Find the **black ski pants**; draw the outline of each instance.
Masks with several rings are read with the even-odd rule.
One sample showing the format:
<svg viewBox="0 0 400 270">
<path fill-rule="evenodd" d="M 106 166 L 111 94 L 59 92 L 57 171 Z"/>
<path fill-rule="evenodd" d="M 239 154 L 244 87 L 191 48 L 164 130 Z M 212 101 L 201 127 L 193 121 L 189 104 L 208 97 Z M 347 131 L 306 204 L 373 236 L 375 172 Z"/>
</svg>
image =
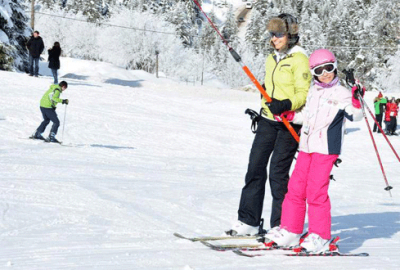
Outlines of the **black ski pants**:
<svg viewBox="0 0 400 270">
<path fill-rule="evenodd" d="M 289 173 L 292 162 L 298 146 L 298 144 L 282 122 L 277 122 L 262 118 L 259 122 L 254 141 L 251 150 L 247 173 L 245 179 L 245 185 L 242 190 L 238 214 L 238 219 L 247 224 L 253 226 L 259 226 L 261 221 L 267 176 L 267 165 L 271 156 L 269 172 L 270 188 L 273 200 L 272 205 L 270 223 L 271 228 L 280 225 L 283 199 L 288 190 Z M 301 125 L 292 125 L 297 132 L 301 129 Z"/>
<path fill-rule="evenodd" d="M 375 117 L 376 115 L 376 119 L 380 126 L 382 127 L 382 124 L 383 114 L 376 114 Z M 376 124 L 377 123 L 374 123 L 373 132 L 376 132 L 376 130 L 379 134 L 380 132 L 380 131 Z"/>
<path fill-rule="evenodd" d="M 390 119 L 388 130 L 388 132 L 392 133 L 392 134 L 396 131 L 397 125 L 397 121 L 396 116 L 391 116 Z"/>
<path fill-rule="evenodd" d="M 54 135 L 57 134 L 58 129 L 60 124 L 60 122 L 56 113 L 56 108 L 46 108 L 40 107 L 42 114 L 44 120 L 43 121 L 40 125 L 37 130 L 41 135 L 45 130 L 50 121 L 54 122 L 50 133 L 54 133 Z"/>
</svg>

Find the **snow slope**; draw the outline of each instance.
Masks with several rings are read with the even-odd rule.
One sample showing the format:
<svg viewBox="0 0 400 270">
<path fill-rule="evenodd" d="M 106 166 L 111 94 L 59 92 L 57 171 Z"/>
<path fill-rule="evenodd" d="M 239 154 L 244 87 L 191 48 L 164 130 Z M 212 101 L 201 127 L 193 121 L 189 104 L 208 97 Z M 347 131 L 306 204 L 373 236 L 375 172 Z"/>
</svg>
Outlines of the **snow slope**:
<svg viewBox="0 0 400 270">
<path fill-rule="evenodd" d="M 248 116 L 244 114 L 246 108 L 259 109 L 259 94 L 234 90 L 186 85 L 166 78 L 160 79 L 144 72 L 130 72 L 108 64 L 67 59 L 62 59 L 62 74 L 71 85 L 61 97 L 70 99 L 67 112 L 63 139 L 71 148 L 26 139 L 40 124 L 39 100 L 52 81 L 50 77 L 33 78 L 20 73 L 0 72 L 0 219 L 0 269 L 34 270 L 39 269 L 127 269 L 220 269 L 400 269 L 400 200 L 399 163 L 381 136 L 377 140 L 389 182 L 394 187 L 392 199 L 384 189 L 385 184 L 364 122 L 349 123 L 340 167 L 333 170 L 336 181 L 331 183 L 333 233 L 341 236 L 340 249 L 346 252 L 370 252 L 369 258 L 291 258 L 282 256 L 283 251 L 269 251 L 265 257 L 251 258 L 240 257 L 230 252 L 215 252 L 199 244 L 175 238 L 172 234 L 178 232 L 187 235 L 220 235 L 235 219 L 253 137 Z M 57 111 L 61 121 L 58 138 L 62 139 L 65 105 L 59 105 Z M 264 215 L 268 223 L 271 198 L 267 188 Z M 394 146 L 400 153 L 400 137 L 390 137 Z M 368 93 L 365 99 L 372 101 L 374 93 Z M 249 82 L 243 75 L 244 85 Z"/>
</svg>

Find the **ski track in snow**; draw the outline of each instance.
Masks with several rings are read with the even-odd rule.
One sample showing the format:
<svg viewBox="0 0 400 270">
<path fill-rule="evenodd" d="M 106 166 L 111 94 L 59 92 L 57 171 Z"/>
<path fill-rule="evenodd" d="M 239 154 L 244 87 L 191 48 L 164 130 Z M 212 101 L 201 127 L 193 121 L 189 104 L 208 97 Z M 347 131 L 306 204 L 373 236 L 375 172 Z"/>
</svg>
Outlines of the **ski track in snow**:
<svg viewBox="0 0 400 270">
<path fill-rule="evenodd" d="M 400 269 L 400 234 L 399 163 L 382 137 L 376 138 L 389 182 L 394 187 L 391 199 L 384 189 L 385 185 L 364 120 L 347 124 L 349 133 L 345 137 L 342 165 L 332 171 L 337 181 L 331 181 L 330 193 L 332 206 L 332 233 L 341 237 L 340 248 L 343 252 L 369 252 L 369 258 L 314 258 L 289 258 L 282 255 L 283 251 L 268 251 L 266 256 L 251 259 L 238 256 L 231 252 L 215 252 L 199 244 L 176 238 L 172 234 L 176 231 L 188 236 L 219 235 L 235 220 L 253 136 L 248 115 L 243 114 L 246 108 L 259 109 L 259 94 L 227 89 L 219 89 L 181 84 L 168 79 L 156 79 L 153 75 L 137 71 L 127 71 L 108 64 L 62 58 L 61 76 L 69 74 L 81 75 L 84 80 L 66 79 L 71 85 L 61 97 L 69 99 L 63 142 L 72 147 L 65 147 L 27 139 L 42 121 L 38 102 L 52 81 L 50 77 L 33 78 L 23 74 L 0 71 L 0 114 L 4 120 L 0 121 L 1 142 L 0 151 L 0 269 L 227 269 L 259 269 L 263 268 L 284 269 Z M 267 225 L 269 220 L 271 196 L 267 187 L 264 214 Z M 57 109 L 61 125 L 57 136 L 61 141 L 65 106 L 60 104 Z M 109 79 L 140 81 L 137 87 L 122 86 Z M 400 153 L 400 137 L 390 137 L 392 144 Z M 367 93 L 366 99 L 371 109 L 374 93 Z M 42 71 L 47 74 L 42 64 Z M 90 65 L 90 70 L 83 68 Z"/>
</svg>

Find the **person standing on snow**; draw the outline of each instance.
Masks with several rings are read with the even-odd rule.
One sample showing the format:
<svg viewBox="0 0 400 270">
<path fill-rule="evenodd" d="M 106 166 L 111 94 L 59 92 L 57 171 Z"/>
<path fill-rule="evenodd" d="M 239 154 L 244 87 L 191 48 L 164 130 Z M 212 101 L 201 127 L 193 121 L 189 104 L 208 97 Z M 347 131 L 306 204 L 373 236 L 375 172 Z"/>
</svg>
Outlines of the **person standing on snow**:
<svg viewBox="0 0 400 270">
<path fill-rule="evenodd" d="M 397 116 L 399 108 L 394 97 L 391 98 L 390 103 L 388 103 L 386 108 L 387 112 L 385 118 L 386 116 L 386 121 L 388 121 L 388 129 L 386 135 L 397 135 L 397 133 L 395 133 L 397 126 Z"/>
<path fill-rule="evenodd" d="M 43 117 L 43 121 L 37 129 L 35 133 L 30 138 L 35 139 L 45 140 L 48 142 L 60 143 L 55 137 L 57 133 L 60 123 L 55 110 L 58 103 L 60 103 L 68 105 L 69 102 L 68 99 L 60 99 L 61 93 L 66 90 L 68 86 L 67 82 L 63 81 L 58 85 L 54 84 L 50 86 L 50 89 L 46 91 L 42 98 L 40 102 L 40 108 Z M 52 121 L 53 125 L 49 136 L 46 140 L 42 135 L 50 121 Z"/>
<path fill-rule="evenodd" d="M 273 101 L 269 103 L 262 97 L 262 112 L 251 150 L 247 173 L 245 179 L 245 185 L 242 190 L 237 220 L 226 234 L 231 235 L 253 235 L 258 234 L 261 221 L 267 177 L 267 165 L 270 159 L 269 179 L 271 192 L 273 198 L 270 222 L 271 228 L 279 226 L 281 221 L 281 209 L 283 200 L 286 193 L 289 179 L 289 172 L 298 144 L 283 123 L 276 120 L 273 115 L 281 116 L 285 115 L 297 132 L 301 129 L 301 125 L 296 124 L 296 116 L 295 112 L 301 109 L 305 103 L 311 80 L 311 76 L 307 54 L 298 44 L 299 38 L 299 26 L 296 18 L 289 14 L 282 14 L 270 20 L 267 27 L 270 35 L 270 45 L 276 50 L 267 57 L 265 83 L 266 91 Z"/>
<path fill-rule="evenodd" d="M 384 130 L 386 135 L 389 134 L 390 120 L 390 105 L 391 101 L 386 95 L 385 100 L 386 98 L 387 102 L 385 105 L 385 111 L 384 118 L 385 128 Z"/>
<path fill-rule="evenodd" d="M 61 49 L 60 44 L 59 42 L 55 42 L 53 47 L 50 49 L 48 51 L 49 56 L 48 57 L 49 65 L 47 66 L 51 69 L 53 76 L 54 80 L 54 84 L 58 84 L 58 77 L 57 70 L 60 69 L 60 61 Z"/>
<path fill-rule="evenodd" d="M 320 49 L 313 52 L 310 57 L 310 68 L 314 77 L 314 84 L 311 88 L 308 95 L 305 109 L 303 111 L 303 127 L 301 133 L 300 145 L 296 165 L 289 182 L 289 189 L 283 203 L 281 225 L 269 231 L 265 236 L 271 244 L 275 243 L 279 246 L 295 246 L 299 245 L 308 252 L 317 253 L 328 251 L 331 235 L 331 206 L 328 191 L 331 170 L 341 151 L 343 140 L 345 118 L 351 121 L 358 121 L 362 119 L 363 115 L 357 93 L 363 96 L 366 88 L 359 86 L 353 87 L 351 92 L 340 84 L 337 74 L 337 60 L 333 53 L 325 49 Z M 300 245 L 299 241 L 303 232 L 307 205 L 308 207 L 308 235 Z"/>
<path fill-rule="evenodd" d="M 397 98 L 395 102 L 397 107 L 396 116 L 394 120 L 395 120 L 394 122 L 393 135 L 399 135 L 396 133 L 397 127 L 397 118 L 400 107 L 400 97 L 398 100 Z"/>
<path fill-rule="evenodd" d="M 374 102 L 375 113 L 376 119 L 380 126 L 382 127 L 382 122 L 384 109 L 387 102 L 387 99 L 383 98 L 383 96 L 381 91 L 375 99 Z M 377 126 L 376 123 L 374 123 L 373 132 L 381 133 L 381 132 Z"/>
<path fill-rule="evenodd" d="M 38 77 L 39 73 L 39 64 L 40 56 L 44 49 L 44 44 L 42 39 L 39 35 L 39 31 L 34 31 L 34 32 L 27 44 L 27 47 L 29 51 L 29 68 L 30 76 L 33 76 Z"/>
</svg>

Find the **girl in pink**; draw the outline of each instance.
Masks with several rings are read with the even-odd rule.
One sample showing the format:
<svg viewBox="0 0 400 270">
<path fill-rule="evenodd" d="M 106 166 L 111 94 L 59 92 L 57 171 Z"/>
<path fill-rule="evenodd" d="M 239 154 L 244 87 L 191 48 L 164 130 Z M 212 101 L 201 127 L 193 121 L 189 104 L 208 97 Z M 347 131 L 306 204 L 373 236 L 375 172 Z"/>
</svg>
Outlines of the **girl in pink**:
<svg viewBox="0 0 400 270">
<path fill-rule="evenodd" d="M 361 88 L 353 87 L 352 91 L 340 85 L 337 73 L 337 61 L 333 53 L 325 49 L 319 49 L 312 53 L 309 60 L 310 69 L 314 77 L 314 83 L 309 90 L 306 105 L 303 111 L 303 124 L 297 161 L 289 182 L 288 190 L 283 203 L 282 210 L 281 225 L 272 229 L 266 234 L 266 238 L 274 242 L 279 246 L 294 246 L 299 245 L 300 236 L 303 232 L 307 204 L 308 208 L 309 233 L 300 246 L 308 252 L 317 253 L 328 251 L 331 237 L 331 208 L 328 190 L 331 170 L 341 151 L 345 120 L 358 121 L 362 119 L 361 105 L 356 93 L 364 94 L 365 88 Z"/>
</svg>

